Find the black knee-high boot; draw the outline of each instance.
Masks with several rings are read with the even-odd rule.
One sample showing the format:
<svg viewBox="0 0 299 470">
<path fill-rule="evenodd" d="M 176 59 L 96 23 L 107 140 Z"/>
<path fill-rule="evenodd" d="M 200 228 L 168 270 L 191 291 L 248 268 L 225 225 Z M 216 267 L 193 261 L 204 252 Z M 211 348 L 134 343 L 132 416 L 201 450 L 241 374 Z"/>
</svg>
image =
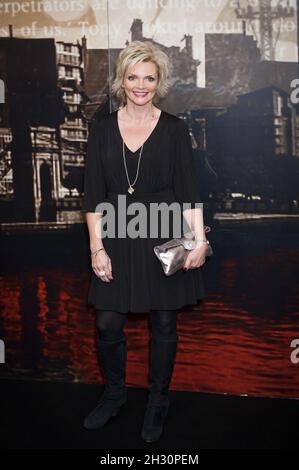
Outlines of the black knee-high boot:
<svg viewBox="0 0 299 470">
<path fill-rule="evenodd" d="M 127 341 L 125 337 L 114 341 L 105 341 L 101 338 L 98 342 L 100 357 L 104 372 L 105 384 L 105 388 L 104 392 L 100 398 L 96 407 L 85 419 L 84 426 L 87 429 L 97 429 L 105 425 L 112 416 L 116 416 L 120 408 L 127 400 L 126 375 Z"/>
<path fill-rule="evenodd" d="M 163 425 L 168 412 L 169 404 L 168 390 L 171 379 L 175 361 L 178 339 L 176 335 L 176 339 L 166 340 L 154 337 L 151 338 L 151 382 L 149 390 L 149 395 L 141 433 L 142 439 L 146 442 L 153 442 L 159 439 L 163 431 Z"/>
</svg>

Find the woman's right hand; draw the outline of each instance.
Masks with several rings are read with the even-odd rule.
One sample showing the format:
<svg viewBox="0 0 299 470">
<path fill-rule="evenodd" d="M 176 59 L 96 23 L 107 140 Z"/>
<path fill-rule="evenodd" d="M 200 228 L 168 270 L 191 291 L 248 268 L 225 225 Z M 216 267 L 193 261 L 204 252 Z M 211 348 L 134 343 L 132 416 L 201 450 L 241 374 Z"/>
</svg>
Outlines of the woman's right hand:
<svg viewBox="0 0 299 470">
<path fill-rule="evenodd" d="M 96 275 L 97 276 L 104 282 L 109 282 L 113 280 L 112 271 L 112 266 L 110 257 L 108 255 L 105 250 L 101 250 L 95 255 L 91 255 L 92 262 L 91 260 L 93 270 Z M 106 275 L 100 275 L 101 271 L 105 271 Z"/>
</svg>

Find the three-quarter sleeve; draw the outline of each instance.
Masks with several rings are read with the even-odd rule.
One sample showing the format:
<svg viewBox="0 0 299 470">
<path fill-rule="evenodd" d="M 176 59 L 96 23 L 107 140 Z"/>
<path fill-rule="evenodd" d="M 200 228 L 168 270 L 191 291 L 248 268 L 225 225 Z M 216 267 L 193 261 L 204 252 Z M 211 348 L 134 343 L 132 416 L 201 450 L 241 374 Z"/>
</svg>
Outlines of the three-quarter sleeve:
<svg viewBox="0 0 299 470">
<path fill-rule="evenodd" d="M 106 185 L 104 172 L 101 152 L 100 137 L 100 129 L 99 122 L 96 121 L 92 123 L 89 134 L 87 144 L 87 149 L 85 162 L 84 179 L 84 193 L 82 207 L 83 212 L 96 212 L 96 206 L 101 202 L 103 202 L 106 196 Z"/>
<path fill-rule="evenodd" d="M 180 204 L 188 203 L 190 205 L 185 208 L 196 208 L 195 204 L 200 203 L 199 185 L 197 175 L 196 167 L 193 155 L 191 140 L 188 127 L 180 117 L 177 123 L 175 160 L 173 178 L 173 188 L 176 199 Z"/>
</svg>

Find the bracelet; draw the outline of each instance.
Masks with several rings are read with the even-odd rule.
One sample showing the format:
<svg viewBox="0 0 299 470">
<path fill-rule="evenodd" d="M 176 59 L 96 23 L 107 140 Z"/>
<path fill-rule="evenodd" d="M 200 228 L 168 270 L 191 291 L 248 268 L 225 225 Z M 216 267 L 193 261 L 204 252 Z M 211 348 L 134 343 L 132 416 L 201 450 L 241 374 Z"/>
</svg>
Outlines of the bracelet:
<svg viewBox="0 0 299 470">
<path fill-rule="evenodd" d="M 96 250 L 90 254 L 92 255 L 90 256 L 96 256 L 97 255 L 99 251 L 104 250 L 105 252 L 104 248 L 99 248 L 101 249 Z"/>
<path fill-rule="evenodd" d="M 196 242 L 203 242 L 207 244 L 207 245 L 211 245 L 210 244 L 209 240 L 205 239 L 196 239 Z"/>
</svg>

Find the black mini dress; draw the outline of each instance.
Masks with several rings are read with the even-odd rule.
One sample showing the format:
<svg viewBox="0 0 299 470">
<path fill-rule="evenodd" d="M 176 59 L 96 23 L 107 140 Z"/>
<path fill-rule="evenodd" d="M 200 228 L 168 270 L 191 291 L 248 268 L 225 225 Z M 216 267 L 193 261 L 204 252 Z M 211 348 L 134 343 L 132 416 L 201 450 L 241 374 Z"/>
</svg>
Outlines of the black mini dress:
<svg viewBox="0 0 299 470">
<path fill-rule="evenodd" d="M 121 195 L 126 209 L 134 202 L 142 202 L 145 207 L 149 208 L 149 203 L 167 203 L 178 202 L 181 208 L 183 203 L 190 203 L 189 208 L 194 208 L 196 203 L 200 202 L 199 190 L 190 136 L 187 126 L 183 120 L 174 115 L 162 110 L 158 122 L 150 135 L 144 143 L 139 166 L 139 175 L 131 195 L 128 191 L 128 185 L 123 156 L 123 143 L 118 123 L 117 110 L 103 116 L 92 124 L 88 139 L 84 181 L 83 212 L 96 212 L 99 203 L 109 202 L 115 210 L 116 220 L 120 209 L 118 196 Z M 119 235 L 117 221 L 115 225 L 115 236 L 103 237 L 103 245 L 111 260 L 113 280 L 104 282 L 92 272 L 90 282 L 87 302 L 97 309 L 113 310 L 122 313 L 142 313 L 158 309 L 179 309 L 186 305 L 196 305 L 205 295 L 202 267 L 190 268 L 187 272 L 182 269 L 167 277 L 153 250 L 154 246 L 165 242 L 173 237 L 173 228 L 171 211 L 169 211 L 169 231 L 167 237 L 161 230 L 163 223 L 161 219 L 158 223 L 158 233 L 153 237 L 148 226 L 145 235 L 134 237 Z M 125 159 L 130 182 L 134 181 L 136 174 L 140 148 L 134 153 L 125 144 Z M 190 229 L 182 214 L 182 228 L 184 232 Z M 130 212 L 126 217 L 127 224 L 137 215 Z M 149 223 L 150 209 L 146 216 Z"/>
</svg>

